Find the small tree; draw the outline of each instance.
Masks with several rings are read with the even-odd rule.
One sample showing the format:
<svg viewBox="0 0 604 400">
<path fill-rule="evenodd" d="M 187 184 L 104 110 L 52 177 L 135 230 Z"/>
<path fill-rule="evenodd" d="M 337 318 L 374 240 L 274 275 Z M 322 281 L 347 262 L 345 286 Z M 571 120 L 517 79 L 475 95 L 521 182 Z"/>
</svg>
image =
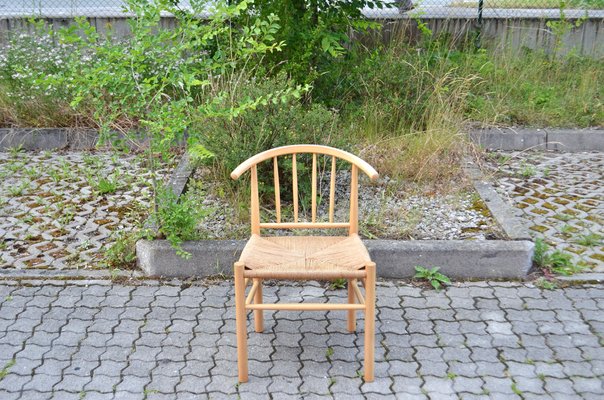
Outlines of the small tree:
<svg viewBox="0 0 604 400">
<path fill-rule="evenodd" d="M 378 23 L 368 21 L 362 14 L 363 8 L 378 9 L 393 7 L 393 3 L 387 3 L 382 0 L 255 0 L 250 8 L 253 12 L 246 14 L 246 18 L 256 15 L 265 18 L 270 15 L 276 15 L 281 22 L 282 28 L 276 35 L 277 40 L 288 44 L 281 52 L 272 54 L 271 58 L 272 64 L 284 69 L 288 73 L 298 82 L 311 83 L 319 74 L 317 68 L 331 58 L 341 56 L 345 51 L 345 45 L 349 40 L 349 34 L 353 31 L 379 27 Z"/>
<path fill-rule="evenodd" d="M 279 28 L 277 15 L 270 14 L 254 19 L 248 19 L 248 24 L 235 28 L 231 21 L 249 10 L 250 1 L 245 0 L 232 4 L 226 1 L 191 1 L 191 9 L 181 9 L 174 0 L 149 1 L 143 0 L 128 0 L 126 11 L 134 15 L 129 20 L 131 34 L 122 41 L 102 36 L 84 19 L 77 19 L 75 25 L 59 31 L 56 35 L 59 43 L 68 43 L 74 49 L 66 66 L 55 74 L 38 77 L 39 85 L 69 87 L 72 98 L 71 105 L 77 109 L 92 111 L 104 141 L 127 140 L 133 143 L 145 142 L 149 167 L 155 172 L 158 155 L 167 156 L 173 146 L 183 143 L 185 139 L 199 150 L 201 134 L 190 130 L 193 121 L 202 118 L 233 118 L 262 104 L 284 102 L 293 97 L 299 97 L 308 87 L 287 85 L 256 97 L 241 98 L 237 93 L 244 82 L 259 77 L 262 72 L 257 68 L 267 54 L 281 51 L 284 42 L 274 39 Z M 168 12 L 177 20 L 172 30 L 161 27 L 161 17 Z M 155 215 L 161 205 L 156 194 L 161 193 L 153 173 L 153 184 Z"/>
</svg>

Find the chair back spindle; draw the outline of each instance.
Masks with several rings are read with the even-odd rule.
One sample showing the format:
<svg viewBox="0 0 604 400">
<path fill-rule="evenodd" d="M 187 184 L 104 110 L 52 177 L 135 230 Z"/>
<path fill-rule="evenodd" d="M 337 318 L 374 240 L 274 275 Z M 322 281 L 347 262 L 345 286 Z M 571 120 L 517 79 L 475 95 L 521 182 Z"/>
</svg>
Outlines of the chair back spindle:
<svg viewBox="0 0 604 400">
<path fill-rule="evenodd" d="M 298 199 L 298 185 L 297 164 L 297 160 L 296 153 L 292 153 L 292 188 L 293 196 L 294 218 L 294 223 L 298 223 L 298 214 L 299 210 Z"/>
<path fill-rule="evenodd" d="M 336 157 L 332 156 L 331 172 L 330 177 L 330 192 L 329 215 L 329 222 L 332 223 L 334 222 L 335 200 L 335 196 L 336 174 Z"/>
<path fill-rule="evenodd" d="M 353 234 L 358 233 L 358 167 L 353 164 L 351 168 L 350 196 L 350 200 L 349 202 L 350 206 L 349 219 L 350 223 L 349 230 L 349 234 Z"/>
<path fill-rule="evenodd" d="M 273 164 L 274 184 L 275 198 L 276 218 L 276 222 L 279 223 L 281 222 L 281 208 L 280 195 L 279 176 L 278 163 L 278 159 L 275 155 L 273 158 Z"/>
</svg>

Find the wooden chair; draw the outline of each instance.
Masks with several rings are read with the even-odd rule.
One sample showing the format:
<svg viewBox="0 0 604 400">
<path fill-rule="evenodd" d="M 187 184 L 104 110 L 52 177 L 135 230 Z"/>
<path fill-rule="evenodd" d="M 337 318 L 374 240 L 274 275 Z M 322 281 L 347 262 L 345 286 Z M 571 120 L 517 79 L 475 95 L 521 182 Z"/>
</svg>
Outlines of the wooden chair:
<svg viewBox="0 0 604 400">
<path fill-rule="evenodd" d="M 365 311 L 364 381 L 374 381 L 375 284 L 376 268 L 358 235 L 358 170 L 362 171 L 374 181 L 378 176 L 376 170 L 363 160 L 347 152 L 330 147 L 317 145 L 292 145 L 272 149 L 258 154 L 241 163 L 231 174 L 232 179 L 237 179 L 248 169 L 251 173 L 251 236 L 234 268 L 239 382 L 248 381 L 247 320 L 247 311 L 254 310 L 255 332 L 263 332 L 263 310 L 347 310 L 347 328 L 352 333 L 356 326 L 356 311 Z M 344 304 L 327 303 L 273 304 L 263 304 L 262 281 L 266 279 L 309 280 L 332 280 L 346 278 L 348 285 L 348 302 Z M 272 159 L 276 222 L 261 222 L 258 189 L 258 163 Z M 349 222 L 334 222 L 336 175 L 336 159 L 343 160 L 351 164 Z M 312 154 L 311 199 L 311 222 L 301 222 L 299 216 L 297 154 Z M 292 157 L 293 222 L 282 222 L 278 159 L 282 156 Z M 328 222 L 317 222 L 317 156 L 331 158 Z M 260 236 L 261 229 L 333 229 L 347 229 L 348 236 Z M 362 282 L 365 293 L 364 297 L 357 283 Z M 252 283 L 249 293 L 245 296 L 246 286 Z"/>
</svg>

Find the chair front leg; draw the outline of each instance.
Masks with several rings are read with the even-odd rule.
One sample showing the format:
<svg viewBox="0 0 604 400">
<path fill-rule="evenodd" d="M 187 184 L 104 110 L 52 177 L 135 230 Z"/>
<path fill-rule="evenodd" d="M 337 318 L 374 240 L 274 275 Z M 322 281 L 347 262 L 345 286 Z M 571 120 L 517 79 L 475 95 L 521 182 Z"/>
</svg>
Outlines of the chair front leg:
<svg viewBox="0 0 604 400">
<path fill-rule="evenodd" d="M 354 332 L 356 329 L 356 310 L 348 310 L 347 327 L 349 332 Z M 354 281 L 355 280 L 349 279 L 347 288 L 348 292 L 348 304 L 352 304 L 356 303 L 356 295 L 354 290 L 352 286 Z"/>
<path fill-rule="evenodd" d="M 263 320 L 263 310 L 254 310 L 255 331 L 259 333 L 264 331 L 263 330 L 264 325 Z M 262 279 L 254 279 L 254 282 L 258 281 L 258 287 L 255 293 L 254 298 L 254 304 L 263 304 L 262 283 Z"/>
<path fill-rule="evenodd" d="M 245 291 L 244 264 L 241 262 L 235 262 L 234 267 L 235 295 L 236 317 L 237 354 L 238 356 L 238 376 L 239 382 L 248 382 L 248 361 L 247 338 L 247 315 L 245 305 Z"/>
<path fill-rule="evenodd" d="M 374 358 L 375 336 L 375 297 L 376 275 L 376 264 L 372 262 L 366 265 L 366 271 L 367 273 L 365 289 L 365 319 L 364 362 L 365 365 L 364 378 L 366 382 L 372 382 L 374 379 Z"/>
</svg>

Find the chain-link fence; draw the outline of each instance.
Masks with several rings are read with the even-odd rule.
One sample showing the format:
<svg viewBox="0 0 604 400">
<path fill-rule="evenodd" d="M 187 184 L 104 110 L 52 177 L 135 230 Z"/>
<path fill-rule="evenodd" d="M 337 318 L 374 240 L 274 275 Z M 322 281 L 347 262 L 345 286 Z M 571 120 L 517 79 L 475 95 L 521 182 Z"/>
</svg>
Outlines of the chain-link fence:
<svg viewBox="0 0 604 400">
<path fill-rule="evenodd" d="M 585 15 L 597 17 L 604 17 L 604 0 L 451 0 L 385 0 L 389 5 L 381 9 L 363 9 L 364 14 L 369 18 L 384 19 L 407 17 L 420 18 L 465 18 L 469 19 L 488 18 L 559 18 L 561 4 L 566 18 L 579 18 Z M 65 17 L 82 16 L 97 17 L 118 16 L 122 14 L 124 9 L 124 1 L 120 0 L 0 0 L 0 17 L 17 17 L 32 16 Z M 188 4 L 189 0 L 181 0 L 180 5 L 185 8 Z"/>
</svg>

